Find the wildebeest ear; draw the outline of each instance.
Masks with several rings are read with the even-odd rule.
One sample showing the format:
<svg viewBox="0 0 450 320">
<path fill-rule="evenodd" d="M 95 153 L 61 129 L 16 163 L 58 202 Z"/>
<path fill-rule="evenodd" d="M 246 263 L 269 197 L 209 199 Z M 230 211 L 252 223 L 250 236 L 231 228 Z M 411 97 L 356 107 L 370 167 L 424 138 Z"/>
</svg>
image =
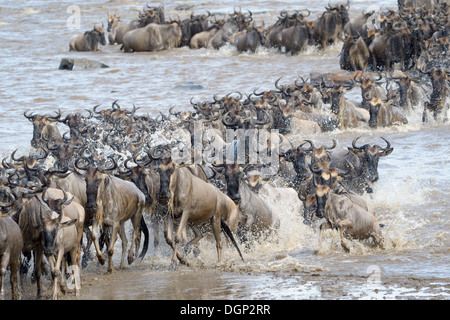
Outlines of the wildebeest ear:
<svg viewBox="0 0 450 320">
<path fill-rule="evenodd" d="M 60 227 L 68 227 L 74 224 L 77 220 L 78 219 L 74 219 L 64 222 L 60 223 Z"/>
<path fill-rule="evenodd" d="M 358 156 L 363 156 L 364 154 L 364 150 L 354 148 L 350 147 L 348 147 L 348 150 L 354 154 Z"/>
<path fill-rule="evenodd" d="M 381 153 L 380 151 L 380 156 L 386 156 L 392 153 L 392 152 L 394 148 L 390 148 L 385 150 L 384 149 Z"/>
<path fill-rule="evenodd" d="M 74 196 L 69 200 L 68 200 L 64 203 L 63 204 L 63 205 L 67 205 L 66 206 L 71 204 L 75 197 Z"/>
</svg>

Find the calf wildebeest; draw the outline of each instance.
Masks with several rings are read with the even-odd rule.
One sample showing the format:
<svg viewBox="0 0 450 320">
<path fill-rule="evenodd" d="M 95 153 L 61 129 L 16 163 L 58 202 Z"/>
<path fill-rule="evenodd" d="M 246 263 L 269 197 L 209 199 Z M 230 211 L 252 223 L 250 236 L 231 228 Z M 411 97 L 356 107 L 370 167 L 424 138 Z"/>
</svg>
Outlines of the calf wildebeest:
<svg viewBox="0 0 450 320">
<path fill-rule="evenodd" d="M 33 123 L 33 136 L 31 142 L 31 147 L 38 148 L 42 143 L 42 137 L 44 136 L 48 139 L 55 138 L 60 139 L 61 135 L 57 126 L 55 123 L 60 117 L 61 113 L 59 109 L 57 116 L 44 115 L 28 114 L 26 113 L 30 110 L 25 110 L 23 114 L 29 121 Z"/>
<path fill-rule="evenodd" d="M 133 230 L 133 234 L 130 248 L 128 254 L 128 263 L 131 264 L 135 258 L 135 245 L 137 255 L 140 243 L 141 224 L 145 224 L 143 217 L 143 211 L 145 204 L 145 197 L 141 191 L 132 183 L 110 175 L 104 172 L 113 170 L 118 166 L 114 159 L 112 167 L 101 170 L 91 164 L 83 165 L 79 165 L 83 158 L 77 158 L 75 165 L 78 169 L 87 171 L 85 176 L 86 186 L 86 214 L 94 216 L 92 228 L 92 238 L 99 262 L 104 265 L 105 259 L 100 249 L 98 235 L 98 228 L 105 226 L 112 227 L 112 232 L 108 250 L 108 273 L 112 272 L 112 257 L 114 253 L 114 245 L 119 231 L 122 242 L 122 253 L 120 267 L 124 266 L 127 243 L 126 235 L 124 233 L 123 225 L 127 220 L 131 219 Z M 148 237 L 146 237 L 140 257 L 144 257 L 148 247 Z"/>
<path fill-rule="evenodd" d="M 346 252 L 350 252 L 350 249 L 344 241 L 344 237 L 363 240 L 372 238 L 376 246 L 383 248 L 383 238 L 381 232 L 381 228 L 373 214 L 353 202 L 347 195 L 345 191 L 338 192 L 331 190 L 330 186 L 316 185 L 317 216 L 322 216 L 327 220 L 320 225 L 319 246 L 322 240 L 323 233 L 326 229 L 335 228 L 339 230 L 341 242 L 341 245 Z"/>
<path fill-rule="evenodd" d="M 78 35 L 73 37 L 70 41 L 69 47 L 70 51 L 97 51 L 99 43 L 102 45 L 106 45 L 105 35 L 102 27 L 95 27 L 91 30 L 86 32 L 82 35 Z"/>
<path fill-rule="evenodd" d="M 336 42 L 337 41 L 341 40 L 343 32 L 344 26 L 349 20 L 348 17 L 349 2 L 348 0 L 346 4 L 341 2 L 331 5 L 325 8 L 327 10 L 314 22 L 313 36 L 315 40 L 320 46 L 323 49 L 328 45 Z"/>
<path fill-rule="evenodd" d="M 370 108 L 369 112 L 370 112 L 369 126 L 373 128 L 374 127 L 387 127 L 392 125 L 407 124 L 408 120 L 399 107 L 396 107 L 377 98 L 373 98 L 369 104 Z"/>
<path fill-rule="evenodd" d="M 149 23 L 146 27 L 135 29 L 126 33 L 123 39 L 123 48 L 124 52 L 153 51 L 159 51 L 174 48 L 179 46 L 181 42 L 182 33 L 178 23 L 176 22 L 169 24 L 161 24 Z"/>
<path fill-rule="evenodd" d="M 168 243 L 174 250 L 172 261 L 172 268 L 175 268 L 178 261 L 187 264 L 186 260 L 178 251 L 178 246 L 181 240 L 182 234 L 188 224 L 194 227 L 209 221 L 211 225 L 216 242 L 218 261 L 221 261 L 221 250 L 222 248 L 220 234 L 222 228 L 226 234 L 230 238 L 243 259 L 239 249 L 235 241 L 231 230 L 235 230 L 239 214 L 238 209 L 232 200 L 213 185 L 197 177 L 186 167 L 181 167 L 174 170 L 170 180 L 170 194 L 169 209 L 165 219 L 165 236 Z M 173 223 L 175 219 L 180 219 L 179 226 L 175 235 L 173 240 L 172 235 Z M 197 235 L 191 242 L 197 241 L 202 237 Z"/>
<path fill-rule="evenodd" d="M 12 299 L 16 300 L 20 298 L 20 293 L 17 287 L 18 283 L 17 282 L 19 270 L 21 253 L 23 246 L 23 241 L 21 231 L 17 223 L 8 216 L 0 214 L 0 300 L 4 300 L 4 282 L 6 275 L 7 268 L 9 267 L 10 271 L 10 281 L 11 285 Z M 1 203 L 3 207 L 5 204 Z"/>
</svg>

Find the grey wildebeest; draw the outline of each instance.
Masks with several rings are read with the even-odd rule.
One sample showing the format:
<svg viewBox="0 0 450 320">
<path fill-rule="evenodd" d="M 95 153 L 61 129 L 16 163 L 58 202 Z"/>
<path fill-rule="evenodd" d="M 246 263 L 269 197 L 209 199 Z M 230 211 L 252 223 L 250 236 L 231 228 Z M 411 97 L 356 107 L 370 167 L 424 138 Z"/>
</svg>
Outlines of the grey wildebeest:
<svg viewBox="0 0 450 320">
<path fill-rule="evenodd" d="M 50 263 L 53 284 L 52 287 L 52 299 L 57 301 L 58 295 L 58 280 L 61 274 L 60 268 L 65 254 L 68 253 L 70 258 L 70 266 L 72 266 L 72 272 L 81 272 L 80 268 L 73 268 L 73 266 L 79 266 L 78 261 L 80 242 L 80 232 L 82 235 L 82 227 L 74 225 L 78 219 L 72 219 L 65 215 L 65 210 L 61 206 L 70 206 L 74 198 L 67 199 L 67 194 L 64 193 L 64 198 L 59 201 L 52 201 L 57 207 L 58 212 L 52 210 L 52 215 L 48 216 L 41 215 L 41 219 L 42 223 L 39 227 L 42 233 L 43 245 L 43 250 L 45 255 Z M 81 209 L 80 215 L 76 214 L 79 218 L 84 219 L 84 210 Z M 79 294 L 79 284 L 76 284 L 75 291 L 77 297 Z M 60 284 L 65 287 L 65 278 L 63 277 Z M 79 280 L 79 274 L 76 274 L 74 278 Z M 45 199 L 46 204 L 51 200 Z M 42 197 L 45 191 L 52 192 L 47 189 L 43 192 Z"/>
<path fill-rule="evenodd" d="M 239 214 L 238 209 L 233 201 L 216 187 L 192 174 L 191 170 L 186 167 L 180 167 L 174 170 L 170 180 L 170 196 L 168 213 L 165 218 L 165 236 L 168 243 L 174 250 L 172 261 L 172 268 L 174 268 L 179 260 L 186 265 L 188 263 L 178 251 L 178 246 L 181 240 L 182 235 L 187 225 L 194 226 L 198 226 L 209 221 L 211 225 L 216 242 L 218 261 L 221 261 L 221 253 L 222 247 L 220 233 L 222 228 L 235 246 L 243 260 L 239 249 L 235 241 L 231 230 L 235 230 Z M 175 219 L 179 219 L 179 225 L 176 233 L 174 239 L 172 239 L 173 227 L 173 223 Z M 190 243 L 200 240 L 202 235 L 197 235 Z"/>
<path fill-rule="evenodd" d="M 31 147 L 38 148 L 42 143 L 42 137 L 44 136 L 48 139 L 55 138 L 60 139 L 61 135 L 57 126 L 55 123 L 60 117 L 61 115 L 60 109 L 56 116 L 45 115 L 27 114 L 29 110 L 25 110 L 23 114 L 29 121 L 33 123 L 33 136 L 31 142 Z"/>
<path fill-rule="evenodd" d="M 108 28 L 107 26 L 108 37 L 108 41 L 110 45 L 112 45 L 116 43 L 116 30 L 121 24 L 120 17 L 117 17 L 115 13 L 111 14 L 108 13 L 107 16 Z"/>
<path fill-rule="evenodd" d="M 323 233 L 326 229 L 335 228 L 339 230 L 341 242 L 341 245 L 346 252 L 350 252 L 350 249 L 344 241 L 344 237 L 362 240 L 372 238 L 376 246 L 383 248 L 383 238 L 381 232 L 381 228 L 373 214 L 351 200 L 345 191 L 336 192 L 328 186 L 318 185 L 316 187 L 317 215 L 325 217 L 326 221 L 320 225 L 319 244 L 321 244 Z"/>
<path fill-rule="evenodd" d="M 332 5 L 328 5 L 325 12 L 315 21 L 314 26 L 313 35 L 315 40 L 323 50 L 327 45 L 335 43 L 337 41 L 341 40 L 343 33 L 344 25 L 349 21 L 348 14 L 349 4 L 348 0 L 346 4 L 339 2 Z"/>
<path fill-rule="evenodd" d="M 0 300 L 4 300 L 4 283 L 8 266 L 10 270 L 10 278 L 12 297 L 13 301 L 19 299 L 20 295 L 17 281 L 19 270 L 21 253 L 23 246 L 23 241 L 21 231 L 17 223 L 8 216 L 0 213 Z M 3 202 L 1 205 L 4 206 Z"/>
<path fill-rule="evenodd" d="M 262 32 L 253 26 L 244 30 L 235 33 L 230 41 L 231 44 L 235 46 L 238 52 L 244 52 L 246 51 L 255 52 L 258 47 L 265 45 L 265 39 Z"/>
<path fill-rule="evenodd" d="M 133 230 L 131 245 L 128 254 L 128 263 L 131 264 L 135 258 L 135 245 L 137 255 L 140 243 L 141 224 L 145 225 L 143 217 L 143 212 L 145 204 L 145 196 L 134 184 L 111 175 L 105 172 L 113 170 L 117 167 L 117 163 L 113 160 L 113 166 L 102 170 L 89 163 L 86 165 L 79 165 L 83 158 L 77 158 L 74 165 L 81 170 L 86 170 L 85 180 L 86 182 L 86 214 L 94 217 L 92 228 L 92 238 L 99 262 L 104 265 L 105 259 L 99 247 L 98 229 L 105 226 L 112 227 L 112 232 L 108 250 L 108 273 L 112 272 L 112 257 L 114 253 L 114 246 L 118 232 L 122 241 L 122 253 L 120 267 L 124 267 L 124 261 L 128 242 L 123 225 L 126 221 L 131 219 Z M 148 247 L 148 238 L 146 236 L 140 258 L 144 257 Z M 145 230 L 146 226 L 142 226 Z"/>
<path fill-rule="evenodd" d="M 351 71 L 362 70 L 364 73 L 367 69 L 369 62 L 370 53 L 368 48 L 362 37 L 358 36 L 351 36 L 347 35 L 344 40 L 343 47 L 340 54 L 340 68 L 346 70 Z"/>
<path fill-rule="evenodd" d="M 425 102 L 423 114 L 422 119 L 423 123 L 427 121 L 427 113 L 429 110 L 432 114 L 435 120 L 439 120 L 443 122 L 447 122 L 447 111 L 449 108 L 448 98 L 449 86 L 447 82 L 449 78 L 448 74 L 450 73 L 449 69 L 438 67 L 440 68 L 431 68 L 431 70 L 424 71 L 429 75 L 431 81 L 432 87 L 432 91 L 429 102 Z"/>
<path fill-rule="evenodd" d="M 94 27 L 92 30 L 88 31 L 81 35 L 74 36 L 70 41 L 69 47 L 70 51 L 97 51 L 99 43 L 102 45 L 106 45 L 105 35 L 102 27 Z"/>
<path fill-rule="evenodd" d="M 153 51 L 159 51 L 174 48 L 179 46 L 181 42 L 182 34 L 181 28 L 177 22 L 169 24 L 161 24 L 151 23 L 142 28 L 135 29 L 126 33 L 123 39 L 123 48 L 124 52 Z"/>
<path fill-rule="evenodd" d="M 352 147 L 348 147 L 348 151 L 342 150 L 337 150 L 333 152 L 331 166 L 346 171 L 349 169 L 353 169 L 353 171 L 350 175 L 346 175 L 342 181 L 342 184 L 349 189 L 360 194 L 367 190 L 371 190 L 371 185 L 379 179 L 378 168 L 379 159 L 392 153 L 393 149 L 388 141 L 382 137 L 381 138 L 386 142 L 387 146 L 383 148 L 378 145 L 373 145 L 365 144 L 362 146 L 357 146 L 356 144 L 360 136 L 352 140 Z"/>
<path fill-rule="evenodd" d="M 280 219 L 258 195 L 254 192 L 251 189 L 247 183 L 243 178 L 243 173 L 240 167 L 237 163 L 229 164 L 215 165 L 214 168 L 220 168 L 222 165 L 224 169 L 224 174 L 226 182 L 227 194 L 238 206 L 239 212 L 238 229 L 238 233 L 241 238 L 245 239 L 249 236 L 257 239 L 277 231 L 280 226 Z"/>
</svg>

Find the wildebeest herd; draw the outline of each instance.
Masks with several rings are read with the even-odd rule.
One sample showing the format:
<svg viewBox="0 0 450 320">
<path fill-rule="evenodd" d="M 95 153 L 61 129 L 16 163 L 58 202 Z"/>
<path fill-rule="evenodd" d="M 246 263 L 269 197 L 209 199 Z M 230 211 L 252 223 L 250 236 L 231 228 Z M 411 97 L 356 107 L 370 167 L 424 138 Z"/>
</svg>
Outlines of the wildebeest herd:
<svg viewBox="0 0 450 320">
<path fill-rule="evenodd" d="M 217 48 L 230 41 L 239 51 L 254 50 L 260 45 L 274 46 L 294 54 L 300 52 L 305 44 L 318 44 L 323 47 L 334 41 L 343 41 L 341 68 L 357 72 L 342 76 L 323 74 L 307 79 L 300 77 L 292 84 L 281 84 L 281 78 L 275 80 L 274 89 L 250 93 L 232 92 L 222 97 L 216 94 L 210 101 L 195 102 L 191 99 L 189 108 L 177 112 L 172 109 L 153 118 L 148 114 L 138 114 L 138 108 L 123 108 L 116 101 L 109 107 L 96 106 L 83 112 L 38 114 L 26 109 L 24 116 L 34 125 L 30 154 L 20 156 L 17 149 L 2 160 L 0 168 L 0 268 L 0 293 L 2 298 L 6 271 L 9 266 L 13 300 L 20 297 L 17 275 L 26 276 L 33 260 L 32 276 L 37 285 L 37 298 L 42 297 L 41 274 L 50 267 L 52 279 L 52 298 L 57 299 L 59 292 L 67 290 L 66 273 L 79 281 L 82 269 L 92 260 L 90 250 L 93 243 L 98 261 L 103 265 L 108 258 L 108 272 L 112 272 L 114 247 L 118 235 L 122 243 L 120 267 L 139 258 L 144 259 L 149 245 L 149 223 L 154 236 L 154 245 L 159 246 L 159 224 L 164 223 L 164 238 L 173 250 L 171 269 L 180 262 L 188 266 L 187 253 L 199 253 L 198 243 L 211 229 L 220 261 L 222 248 L 221 231 L 225 233 L 244 261 L 240 246 L 250 247 L 254 241 L 269 241 L 276 239 L 281 220 L 259 194 L 260 186 L 274 182 L 292 188 L 302 202 L 304 223 L 314 228 L 319 224 L 321 242 L 324 230 L 330 228 L 339 230 L 343 250 L 350 251 L 344 238 L 372 239 L 374 245 L 383 248 L 383 236 L 373 208 L 363 194 L 371 193 L 377 180 L 379 159 L 393 152 L 392 144 L 384 138 L 381 144 L 362 144 L 363 137 L 355 137 L 346 149 L 338 149 L 335 139 L 323 144 L 298 137 L 347 128 L 372 128 L 406 124 L 411 114 L 419 112 L 427 122 L 430 113 L 436 121 L 446 121 L 448 105 L 448 4 L 442 1 L 427 1 L 434 5 L 410 7 L 407 1 L 399 1 L 399 9 L 376 14 L 368 12 L 352 20 L 348 16 L 349 2 L 329 5 L 317 21 L 306 21 L 310 11 L 281 12 L 278 22 L 264 30 L 252 24 L 252 14 L 236 11 L 225 20 L 211 22 L 211 14 L 192 16 L 186 21 L 165 21 L 163 7 L 146 7 L 140 12 L 138 21 L 122 25 L 115 16 L 108 16 L 109 43 L 121 43 L 124 51 L 161 50 L 181 46 Z M 95 50 L 98 42 L 105 43 L 104 31 L 97 26 L 92 33 L 72 40 L 70 46 L 74 50 Z M 361 89 L 361 102 L 345 98 L 345 93 L 358 85 Z M 132 237 L 129 247 L 125 227 L 127 221 L 131 221 Z M 184 253 L 178 248 L 186 239 L 186 234 L 193 237 L 184 244 Z M 243 161 L 237 161 L 239 150 L 243 153 Z M 74 293 L 79 294 L 81 286 L 77 282 Z M 372 19 L 373 29 L 368 29 L 368 19 Z M 368 49 L 359 51 L 363 43 Z"/>
</svg>

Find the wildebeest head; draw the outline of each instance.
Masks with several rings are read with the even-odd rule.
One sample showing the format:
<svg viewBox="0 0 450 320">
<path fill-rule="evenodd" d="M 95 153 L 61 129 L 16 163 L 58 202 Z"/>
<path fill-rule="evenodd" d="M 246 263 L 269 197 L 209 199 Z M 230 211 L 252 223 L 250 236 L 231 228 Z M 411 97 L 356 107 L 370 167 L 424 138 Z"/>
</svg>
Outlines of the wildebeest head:
<svg viewBox="0 0 450 320">
<path fill-rule="evenodd" d="M 63 216 L 62 214 L 58 214 L 43 203 L 41 203 L 40 208 L 40 217 L 41 223 L 37 227 L 40 231 L 42 235 L 41 240 L 42 245 L 44 250 L 44 254 L 48 256 L 53 255 L 57 252 L 55 252 L 56 247 L 55 246 L 57 238 L 58 232 L 61 228 L 70 226 L 74 224 L 78 219 L 72 219 L 62 222 Z"/>
<path fill-rule="evenodd" d="M 147 203 L 149 205 L 153 204 L 153 199 L 150 195 L 146 184 L 147 170 L 146 166 L 152 162 L 151 158 L 146 161 L 142 163 L 138 163 L 138 162 L 135 156 L 134 161 L 138 166 L 131 167 L 127 166 L 130 159 L 127 159 L 124 164 L 125 170 L 120 171 L 119 174 L 128 176 L 131 181 L 135 184 L 144 195 Z"/>
<path fill-rule="evenodd" d="M 101 27 L 95 27 L 90 31 L 86 31 L 85 33 L 85 37 L 89 47 L 91 51 L 96 49 L 98 42 L 102 45 L 106 45 L 106 41 L 103 28 Z"/>
<path fill-rule="evenodd" d="M 311 176 L 309 170 L 307 166 L 306 157 L 309 156 L 313 149 L 314 148 L 310 141 L 306 141 L 298 146 L 297 148 L 292 148 L 287 151 L 283 154 L 279 155 L 284 157 L 286 161 L 292 162 L 295 171 L 297 175 L 296 178 L 296 183 L 307 179 Z M 302 148 L 307 143 L 311 144 L 309 148 Z"/>
<path fill-rule="evenodd" d="M 315 192 L 316 204 L 316 216 L 319 218 L 323 218 L 325 215 L 325 208 L 328 195 L 331 190 L 330 186 L 324 185 L 317 185 L 316 183 L 315 187 L 316 193 Z"/>
<path fill-rule="evenodd" d="M 378 172 L 378 166 L 379 158 L 388 155 L 392 153 L 393 149 L 388 141 L 382 137 L 381 138 L 388 144 L 384 149 L 378 145 L 369 146 L 371 145 L 367 144 L 360 147 L 356 146 L 356 141 L 361 137 L 357 137 L 352 142 L 352 148 L 348 148 L 350 152 L 357 156 L 360 162 L 359 169 L 368 181 L 373 182 L 377 181 L 379 177 Z"/>
<path fill-rule="evenodd" d="M 370 127 L 377 127 L 378 123 L 378 116 L 379 110 L 382 105 L 383 102 L 378 98 L 374 98 L 370 101 L 369 106 L 369 111 L 370 115 L 369 124 Z"/>
<path fill-rule="evenodd" d="M 56 116 L 44 115 L 26 114 L 30 110 L 25 110 L 23 114 L 29 121 L 33 123 L 33 136 L 31 142 L 31 146 L 35 148 L 39 147 L 41 143 L 41 138 L 44 134 L 49 139 L 53 137 L 61 138 L 59 132 L 56 126 L 53 122 L 58 120 L 61 116 L 61 112 L 59 109 Z"/>
<path fill-rule="evenodd" d="M 151 159 L 156 160 L 157 165 L 155 167 L 160 179 L 160 187 L 158 195 L 159 202 L 163 203 L 167 203 L 170 198 L 170 191 L 169 187 L 172 174 L 175 170 L 175 164 L 172 160 L 171 153 L 171 147 L 168 145 L 159 145 L 149 150 L 148 155 Z"/>
<path fill-rule="evenodd" d="M 108 13 L 107 16 L 107 20 L 108 24 L 107 28 L 107 32 L 111 32 L 113 26 L 119 22 L 120 21 L 120 17 L 117 17 L 115 13 L 111 14 Z"/>
<path fill-rule="evenodd" d="M 300 200 L 303 202 L 303 213 L 304 221 L 303 219 L 304 224 L 308 225 L 312 225 L 311 224 L 313 220 L 316 215 L 317 207 L 317 202 L 316 195 L 314 194 L 309 194 L 305 196 L 307 197 L 301 196 L 299 195 Z"/>
<path fill-rule="evenodd" d="M 225 164 L 223 165 L 224 169 L 224 176 L 226 181 L 227 189 L 227 195 L 237 204 L 239 204 L 241 197 L 239 187 L 242 174 L 239 164 L 235 163 L 231 164 Z"/>
<path fill-rule="evenodd" d="M 81 165 L 80 162 L 84 160 L 86 162 L 87 159 L 83 158 L 77 158 L 75 162 L 75 170 L 86 170 L 84 177 L 86 184 L 86 195 L 87 201 L 85 206 L 87 214 L 91 215 L 96 214 L 99 209 L 97 200 L 100 186 L 103 182 L 106 189 L 109 180 L 107 174 L 102 171 L 109 171 L 113 170 L 117 168 L 117 164 L 113 157 L 109 157 L 112 161 L 112 166 L 101 170 L 88 161 L 86 165 Z"/>
</svg>

